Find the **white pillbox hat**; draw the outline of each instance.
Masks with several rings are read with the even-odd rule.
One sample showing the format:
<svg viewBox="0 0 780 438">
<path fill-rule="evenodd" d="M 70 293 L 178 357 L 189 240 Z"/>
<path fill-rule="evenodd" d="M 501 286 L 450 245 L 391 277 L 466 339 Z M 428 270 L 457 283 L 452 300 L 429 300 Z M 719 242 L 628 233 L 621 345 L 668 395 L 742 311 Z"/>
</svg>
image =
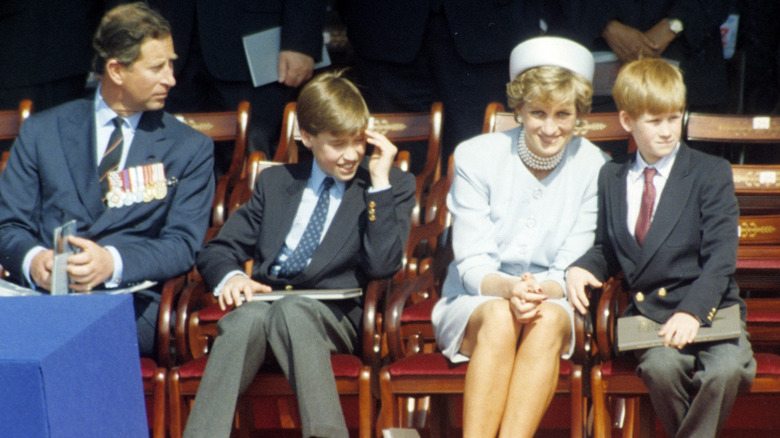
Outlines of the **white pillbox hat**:
<svg viewBox="0 0 780 438">
<path fill-rule="evenodd" d="M 517 45 L 511 52 L 509 66 L 510 81 L 526 70 L 535 67 L 550 65 L 565 68 L 581 75 L 589 81 L 593 80 L 594 66 L 594 59 L 590 51 L 580 44 L 566 38 L 546 36 L 529 39 Z"/>
</svg>

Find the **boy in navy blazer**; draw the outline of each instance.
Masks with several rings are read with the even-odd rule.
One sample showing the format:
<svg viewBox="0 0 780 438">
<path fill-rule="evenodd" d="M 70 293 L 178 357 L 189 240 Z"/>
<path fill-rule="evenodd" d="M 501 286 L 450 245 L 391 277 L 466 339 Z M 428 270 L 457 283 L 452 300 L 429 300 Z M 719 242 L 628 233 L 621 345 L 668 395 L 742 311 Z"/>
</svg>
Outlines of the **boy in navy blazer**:
<svg viewBox="0 0 780 438">
<path fill-rule="evenodd" d="M 298 289 L 363 287 L 369 279 L 392 276 L 401 266 L 403 252 L 408 238 L 415 186 L 413 176 L 392 166 L 397 148 L 379 133 L 367 129 L 370 114 L 357 88 L 338 73 L 325 73 L 311 80 L 302 90 L 295 107 L 303 143 L 313 153 L 314 161 L 267 168 L 259 175 L 251 199 L 228 219 L 218 237 L 206 243 L 197 258 L 198 269 L 209 287 L 214 290 L 222 307 L 237 306 L 218 322 L 219 334 L 214 344 L 184 435 L 188 437 L 229 437 L 237 398 L 253 379 L 270 350 L 296 392 L 304 436 L 345 437 L 349 436 L 341 409 L 330 362 L 331 352 L 357 353 L 362 307 L 359 299 L 320 301 L 293 295 L 274 302 L 252 300 L 252 295 L 290 286 Z M 241 271 L 244 261 L 254 260 L 251 278 Z M 309 232 L 318 215 L 323 222 L 313 238 Z M 375 149 L 364 161 L 367 142 Z M 328 208 L 320 210 L 320 200 L 327 200 Z M 314 250 L 301 256 L 302 247 Z"/>
<path fill-rule="evenodd" d="M 643 315 L 663 325 L 659 333 L 664 345 L 635 351 L 639 364 L 637 371 L 648 388 L 653 406 L 667 434 L 672 437 L 715 437 L 721 429 L 739 392 L 747 389 L 755 376 L 755 363 L 744 325 L 746 309 L 734 277 L 738 239 L 738 210 L 729 162 L 694 150 L 680 140 L 686 89 L 679 69 L 658 58 L 648 58 L 626 64 L 620 72 L 613 89 L 621 123 L 637 142 L 638 152 L 623 163 L 607 163 L 601 170 L 599 180 L 599 210 L 595 245 L 567 270 L 566 287 L 571 304 L 584 315 L 588 305 L 585 286 L 601 287 L 602 281 L 622 270 L 632 292 L 625 315 Z M 740 308 L 743 324 L 742 335 L 735 339 L 705 343 L 693 343 L 699 328 L 710 325 L 717 310 L 737 304 Z"/>
</svg>

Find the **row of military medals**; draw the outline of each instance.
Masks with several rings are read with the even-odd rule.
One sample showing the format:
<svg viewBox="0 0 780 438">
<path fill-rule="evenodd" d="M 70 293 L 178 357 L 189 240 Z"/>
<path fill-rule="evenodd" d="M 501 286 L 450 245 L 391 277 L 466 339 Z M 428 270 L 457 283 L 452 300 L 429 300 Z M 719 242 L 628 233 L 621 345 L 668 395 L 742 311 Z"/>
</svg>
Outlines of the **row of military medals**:
<svg viewBox="0 0 780 438">
<path fill-rule="evenodd" d="M 167 194 L 167 186 L 164 168 L 161 162 L 147 165 L 131 167 L 120 171 L 113 171 L 108 173 L 109 191 L 107 198 L 108 207 L 113 208 L 130 205 L 137 203 L 164 199 Z"/>
</svg>

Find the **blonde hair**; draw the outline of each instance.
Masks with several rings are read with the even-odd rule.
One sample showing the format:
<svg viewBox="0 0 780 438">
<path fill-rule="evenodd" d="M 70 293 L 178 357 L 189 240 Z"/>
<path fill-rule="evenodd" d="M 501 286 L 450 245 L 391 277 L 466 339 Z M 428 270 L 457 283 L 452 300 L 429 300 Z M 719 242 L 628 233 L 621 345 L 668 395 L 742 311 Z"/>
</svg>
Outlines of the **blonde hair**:
<svg viewBox="0 0 780 438">
<path fill-rule="evenodd" d="M 686 104 L 686 89 L 680 69 L 659 58 L 645 58 L 625 64 L 620 71 L 613 87 L 613 97 L 618 109 L 627 113 L 633 120 L 644 114 L 659 114 L 683 111 Z"/>
<path fill-rule="evenodd" d="M 558 104 L 574 102 L 577 112 L 577 116 L 582 116 L 590 113 L 593 90 L 591 83 L 581 75 L 564 68 L 556 66 L 541 66 L 526 70 L 507 84 L 507 95 L 509 107 L 516 108 L 528 102 L 539 102 L 545 104 Z"/>
<path fill-rule="evenodd" d="M 296 105 L 296 114 L 300 129 L 315 136 L 321 133 L 329 133 L 335 136 L 353 135 L 365 130 L 368 124 L 369 112 L 366 104 L 359 90 L 351 81 L 342 77 L 344 70 L 321 73 L 307 83 L 300 92 Z"/>
</svg>

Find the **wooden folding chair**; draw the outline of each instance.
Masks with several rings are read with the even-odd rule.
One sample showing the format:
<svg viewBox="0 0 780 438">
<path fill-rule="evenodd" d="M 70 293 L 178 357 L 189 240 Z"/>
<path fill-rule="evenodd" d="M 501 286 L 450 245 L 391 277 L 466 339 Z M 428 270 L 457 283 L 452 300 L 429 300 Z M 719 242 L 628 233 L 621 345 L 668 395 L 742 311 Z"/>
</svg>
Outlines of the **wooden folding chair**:
<svg viewBox="0 0 780 438">
<path fill-rule="evenodd" d="M 212 225 L 221 226 L 227 218 L 225 205 L 233 188 L 243 176 L 246 159 L 246 149 L 250 112 L 250 104 L 246 101 L 240 102 L 236 111 L 175 114 L 176 118 L 208 136 L 215 142 L 233 141 L 233 155 L 228 169 L 217 182 L 214 199 L 212 206 Z"/>
<path fill-rule="evenodd" d="M 17 110 L 0 110 L 0 140 L 14 140 L 18 135 L 23 121 L 32 113 L 33 105 L 32 101 L 28 99 L 21 100 Z M 0 175 L 4 171 L 9 155 L 9 151 L 4 151 L 0 159 Z"/>
</svg>

